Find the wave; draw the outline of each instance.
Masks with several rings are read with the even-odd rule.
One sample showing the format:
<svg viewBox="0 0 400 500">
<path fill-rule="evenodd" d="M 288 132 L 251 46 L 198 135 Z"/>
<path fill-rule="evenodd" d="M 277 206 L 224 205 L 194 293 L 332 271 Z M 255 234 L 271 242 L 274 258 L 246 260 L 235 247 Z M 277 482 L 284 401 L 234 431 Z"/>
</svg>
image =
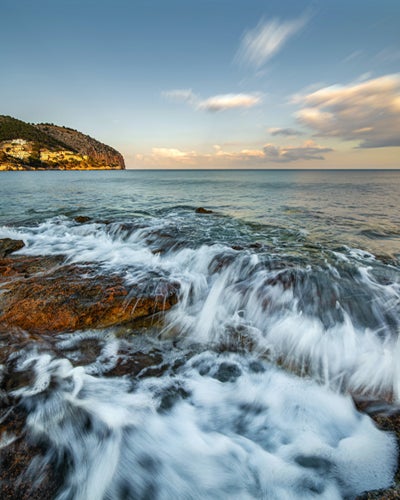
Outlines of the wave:
<svg viewBox="0 0 400 500">
<path fill-rule="evenodd" d="M 33 351 L 23 354 L 16 364 L 16 371 L 29 370 L 31 383 L 14 391 L 11 396 L 19 398 L 19 405 L 28 411 L 27 428 L 31 441 L 46 443 L 46 454 L 31 465 L 29 473 L 34 476 L 50 464 L 63 464 L 64 483 L 57 495 L 57 499 L 118 498 L 240 498 L 303 499 L 352 497 L 366 490 L 389 487 L 396 467 L 396 446 L 394 437 L 377 429 L 368 417 L 357 412 L 350 397 L 336 394 L 310 380 L 300 379 L 252 356 L 206 351 L 191 357 L 179 368 L 161 377 L 150 377 L 143 379 L 93 377 L 81 366 L 74 368 L 69 361 Z"/>
<path fill-rule="evenodd" d="M 30 255 L 65 255 L 68 261 L 76 263 L 98 262 L 100 272 L 119 272 L 129 282 L 143 280 L 155 273 L 180 284 L 180 301 L 165 317 L 164 336 L 177 335 L 188 342 L 228 349 L 249 351 L 302 374 L 307 374 L 337 390 L 368 394 L 400 400 L 400 370 L 397 365 L 400 346 L 398 337 L 400 317 L 400 274 L 398 269 L 380 262 L 370 253 L 344 247 L 336 251 L 309 244 L 305 238 L 295 249 L 286 231 L 279 232 L 276 228 L 259 246 L 250 245 L 249 230 L 254 241 L 255 232 L 223 220 L 219 225 L 205 217 L 196 218 L 196 224 L 184 217 L 158 218 L 139 218 L 126 222 L 77 224 L 66 217 L 58 217 L 32 228 L 1 228 L 0 234 L 14 238 L 22 238 L 27 246 L 19 252 Z"/>
</svg>

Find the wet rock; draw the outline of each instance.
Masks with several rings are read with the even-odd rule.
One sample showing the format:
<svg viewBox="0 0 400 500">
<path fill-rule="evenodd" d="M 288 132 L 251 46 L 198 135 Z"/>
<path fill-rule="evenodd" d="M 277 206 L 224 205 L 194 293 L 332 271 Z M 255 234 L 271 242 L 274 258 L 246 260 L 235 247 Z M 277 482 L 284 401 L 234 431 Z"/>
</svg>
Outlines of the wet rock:
<svg viewBox="0 0 400 500">
<path fill-rule="evenodd" d="M 139 375 L 158 376 L 162 375 L 168 366 L 162 364 L 163 359 L 161 353 L 154 351 L 149 353 L 143 352 L 137 352 L 132 355 L 120 356 L 115 367 L 105 373 L 108 376 L 126 376 L 135 377 Z"/>
<path fill-rule="evenodd" d="M 233 263 L 236 257 L 236 255 L 232 253 L 220 253 L 222 254 L 217 254 L 211 261 L 208 267 L 208 271 L 212 274 L 219 272 L 225 269 Z"/>
<path fill-rule="evenodd" d="M 198 207 L 197 209 L 196 207 L 195 213 L 200 214 L 214 214 L 215 212 L 209 209 L 207 209 L 203 207 Z"/>
<path fill-rule="evenodd" d="M 2 292 L 0 296 L 0 327 L 17 327 L 27 331 L 39 333 L 69 331 L 91 328 L 100 328 L 118 325 L 151 315 L 168 309 L 177 302 L 177 285 L 169 283 L 165 279 L 153 277 L 145 283 L 127 285 L 120 276 L 99 274 L 93 266 L 59 265 L 55 267 L 47 267 L 48 263 L 46 260 L 45 271 L 36 272 L 40 265 L 36 262 L 22 258 L 18 263 L 3 263 L 3 270 L 7 275 L 7 280 L 3 279 Z"/>
<path fill-rule="evenodd" d="M 52 464 L 48 463 L 37 470 L 32 465 L 36 458 L 36 463 L 41 461 L 45 453 L 45 449 L 30 442 L 26 438 L 21 438 L 11 443 L 0 450 L 0 498 L 6 499 L 35 500 L 51 500 L 55 498 L 62 481 L 59 473 Z"/>
<path fill-rule="evenodd" d="M 76 222 L 81 224 L 86 223 L 92 220 L 91 217 L 85 216 L 77 216 L 74 218 L 75 222 Z"/>
<path fill-rule="evenodd" d="M 165 413 L 172 409 L 173 406 L 179 401 L 183 399 L 187 399 L 190 395 L 190 394 L 185 388 L 177 386 L 172 386 L 167 388 L 163 394 L 162 393 L 160 404 L 158 410 L 161 413 Z"/>
<path fill-rule="evenodd" d="M 219 365 L 217 372 L 212 376 L 222 383 L 235 381 L 241 374 L 240 368 L 235 364 L 227 362 L 224 362 Z"/>
<path fill-rule="evenodd" d="M 0 258 L 3 258 L 12 253 L 24 247 L 25 245 L 23 241 L 21 240 L 15 240 L 8 238 L 3 238 L 5 239 L 0 239 Z"/>
<path fill-rule="evenodd" d="M 15 278 L 28 278 L 28 277 L 38 273 L 46 273 L 63 263 L 65 257 L 59 256 L 40 257 L 16 256 L 12 256 L 0 259 L 0 284 L 11 280 Z"/>
<path fill-rule="evenodd" d="M 16 379 L 22 374 L 13 371 L 9 365 L 10 373 L 0 379 L 0 499 L 20 499 L 49 500 L 55 497 L 62 480 L 53 464 L 43 462 L 43 458 L 47 451 L 46 445 L 34 440 L 26 431 L 26 425 L 27 412 L 21 405 L 18 398 L 9 393 L 19 385 Z"/>
</svg>

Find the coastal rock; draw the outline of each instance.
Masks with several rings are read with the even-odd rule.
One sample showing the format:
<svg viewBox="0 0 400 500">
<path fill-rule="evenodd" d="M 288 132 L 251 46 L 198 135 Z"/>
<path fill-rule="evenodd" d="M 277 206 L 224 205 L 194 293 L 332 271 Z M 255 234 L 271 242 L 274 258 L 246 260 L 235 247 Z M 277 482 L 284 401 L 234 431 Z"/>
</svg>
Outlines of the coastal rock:
<svg viewBox="0 0 400 500">
<path fill-rule="evenodd" d="M 15 240 L 8 238 L 3 238 L 5 239 L 0 239 L 0 258 L 3 258 L 12 253 L 24 247 L 25 245 L 23 241 L 21 240 Z"/>
<path fill-rule="evenodd" d="M 54 499 L 63 480 L 61 468 L 57 469 L 55 461 L 42 461 L 48 450 L 47 444 L 34 438 L 27 433 L 26 426 L 27 410 L 21 404 L 20 397 L 13 394 L 14 390 L 28 385 L 34 376 L 31 370 L 15 370 L 14 362 L 10 360 L 10 354 L 14 354 L 30 344 L 41 341 L 21 331 L 16 330 L 5 333 L 0 331 L 0 362 L 3 366 L 0 372 L 0 498 L 6 499 L 47 500 Z"/>
<path fill-rule="evenodd" d="M 85 216 L 76 216 L 74 219 L 76 223 L 83 224 L 91 221 L 91 217 Z"/>
<path fill-rule="evenodd" d="M 25 434 L 24 425 L 26 416 L 17 405 L 8 409 L 6 418 L 0 427 L 0 438 L 2 445 L 0 449 L 0 498 L 17 498 L 23 500 L 50 500 L 56 497 L 57 491 L 62 483 L 62 478 L 54 465 L 48 463 L 39 470 L 35 470 L 35 463 L 44 463 L 41 459 L 47 451 L 44 444 L 32 442 Z"/>
<path fill-rule="evenodd" d="M 108 327 L 126 323 L 167 310 L 177 302 L 177 286 L 156 275 L 150 280 L 132 285 L 127 285 L 119 275 L 103 275 L 93 266 L 57 265 L 57 259 L 26 258 L 22 257 L 18 259 L 8 259 L 0 260 L 2 291 L 0 298 L 0 327 L 15 327 L 35 333 L 46 333 Z"/>
<path fill-rule="evenodd" d="M 209 209 L 207 209 L 203 207 L 198 207 L 197 209 L 196 207 L 195 213 L 200 214 L 211 214 L 215 213 L 215 212 Z"/>
</svg>

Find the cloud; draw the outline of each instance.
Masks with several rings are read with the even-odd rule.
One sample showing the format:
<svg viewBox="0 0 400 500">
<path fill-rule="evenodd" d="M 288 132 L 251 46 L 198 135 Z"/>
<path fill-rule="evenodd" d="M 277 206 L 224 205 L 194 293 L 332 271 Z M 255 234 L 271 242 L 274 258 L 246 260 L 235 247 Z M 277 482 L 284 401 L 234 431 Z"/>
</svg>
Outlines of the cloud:
<svg viewBox="0 0 400 500">
<path fill-rule="evenodd" d="M 245 32 L 238 50 L 234 59 L 239 63 L 255 67 L 257 69 L 261 68 L 265 63 L 268 60 L 281 50 L 288 40 L 301 30 L 305 26 L 308 21 L 308 16 L 303 16 L 301 18 L 289 21 L 280 21 L 278 18 L 271 21 L 261 21 L 254 29 Z"/>
<path fill-rule="evenodd" d="M 301 146 L 289 146 L 283 147 L 270 144 L 265 145 L 263 149 L 265 159 L 275 162 L 284 163 L 302 160 L 325 160 L 323 154 L 333 151 L 333 149 L 317 145 L 317 144 L 312 141 L 307 141 Z"/>
<path fill-rule="evenodd" d="M 388 47 L 378 52 L 374 58 L 377 62 L 382 63 L 394 63 L 399 61 L 400 59 L 400 51 L 396 48 L 392 47 Z"/>
<path fill-rule="evenodd" d="M 286 137 L 293 136 L 299 136 L 304 135 L 304 133 L 298 130 L 291 128 L 269 128 L 268 131 L 272 136 L 288 136 Z"/>
<path fill-rule="evenodd" d="M 262 93 L 241 93 L 235 94 L 231 93 L 212 96 L 203 100 L 190 89 L 173 89 L 175 90 L 163 91 L 162 95 L 170 101 L 187 103 L 195 109 L 215 112 L 238 108 L 249 108 L 262 102 Z"/>
<path fill-rule="evenodd" d="M 185 168 L 185 166 L 200 168 L 212 168 L 216 166 L 223 167 L 236 166 L 240 167 L 255 166 L 263 167 L 270 162 L 279 163 L 283 163 L 294 162 L 300 160 L 324 160 L 323 154 L 333 151 L 331 148 L 320 146 L 312 141 L 306 141 L 303 145 L 297 146 L 277 146 L 273 144 L 268 144 L 259 149 L 250 149 L 244 148 L 237 151 L 227 151 L 218 145 L 214 145 L 212 153 L 199 153 L 193 150 L 189 151 L 185 151 L 177 148 L 153 148 L 151 154 L 147 155 L 139 154 L 136 155 L 136 160 L 145 165 L 152 167 L 166 167 Z"/>
<path fill-rule="evenodd" d="M 164 97 L 171 101 L 176 102 L 187 102 L 193 104 L 197 102 L 198 98 L 193 92 L 192 89 L 172 89 L 174 90 L 164 91 L 162 93 L 163 97 Z"/>
<path fill-rule="evenodd" d="M 177 148 L 153 148 L 152 150 L 151 159 L 156 161 L 160 160 L 184 163 L 192 163 L 199 155 L 194 151 L 183 151 Z"/>
<path fill-rule="evenodd" d="M 394 74 L 351 84 L 345 86 L 341 85 L 328 86 L 306 95 L 296 97 L 296 101 L 300 103 L 305 107 L 295 114 L 299 122 L 314 130 L 317 136 L 324 136 L 337 137 L 347 140 L 359 141 L 359 147 L 364 148 L 387 147 L 400 146 L 400 74 Z"/>
<path fill-rule="evenodd" d="M 248 108 L 256 105 L 260 103 L 262 99 L 260 94 L 252 93 L 254 94 L 246 94 L 240 93 L 238 94 L 227 94 L 212 96 L 207 99 L 202 101 L 198 104 L 198 108 L 202 110 L 206 110 L 212 112 L 224 111 L 225 110 L 237 108 Z"/>
<path fill-rule="evenodd" d="M 352 52 L 349 55 L 343 59 L 343 62 L 346 63 L 353 61 L 355 59 L 357 59 L 364 54 L 362 50 L 356 50 Z"/>
</svg>

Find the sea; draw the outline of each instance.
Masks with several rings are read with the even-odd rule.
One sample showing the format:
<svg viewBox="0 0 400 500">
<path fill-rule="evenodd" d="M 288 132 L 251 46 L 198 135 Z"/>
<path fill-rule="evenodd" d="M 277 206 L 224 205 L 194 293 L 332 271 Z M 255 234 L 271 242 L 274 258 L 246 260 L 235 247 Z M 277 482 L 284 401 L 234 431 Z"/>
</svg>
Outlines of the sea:
<svg viewBox="0 0 400 500">
<path fill-rule="evenodd" d="M 57 349 L 49 352 L 41 344 L 19 349 L 15 356 L 18 369 L 31 368 L 31 380 L 15 391 L 29 410 L 26 434 L 45 437 L 52 451 L 31 469 L 38 477 L 52 459 L 65 462 L 57 498 L 62 500 L 169 499 L 351 499 L 366 491 L 391 487 L 397 467 L 397 444 L 393 434 L 379 430 L 371 418 L 357 409 L 355 401 L 377 402 L 388 412 L 399 411 L 400 393 L 400 171 L 310 171 L 208 170 L 144 171 L 128 170 L 88 172 L 2 172 L 0 176 L 0 238 L 22 239 L 26 245 L 16 255 L 44 256 L 61 255 L 71 264 L 95 263 L 100 274 L 119 274 L 129 283 L 158 276 L 179 285 L 179 302 L 150 325 L 66 332 L 54 336 Z M 110 376 L 106 373 L 124 357 L 125 361 L 156 352 L 154 366 L 134 375 Z M 86 362 L 80 352 L 88 338 L 97 345 L 96 359 Z"/>
</svg>

